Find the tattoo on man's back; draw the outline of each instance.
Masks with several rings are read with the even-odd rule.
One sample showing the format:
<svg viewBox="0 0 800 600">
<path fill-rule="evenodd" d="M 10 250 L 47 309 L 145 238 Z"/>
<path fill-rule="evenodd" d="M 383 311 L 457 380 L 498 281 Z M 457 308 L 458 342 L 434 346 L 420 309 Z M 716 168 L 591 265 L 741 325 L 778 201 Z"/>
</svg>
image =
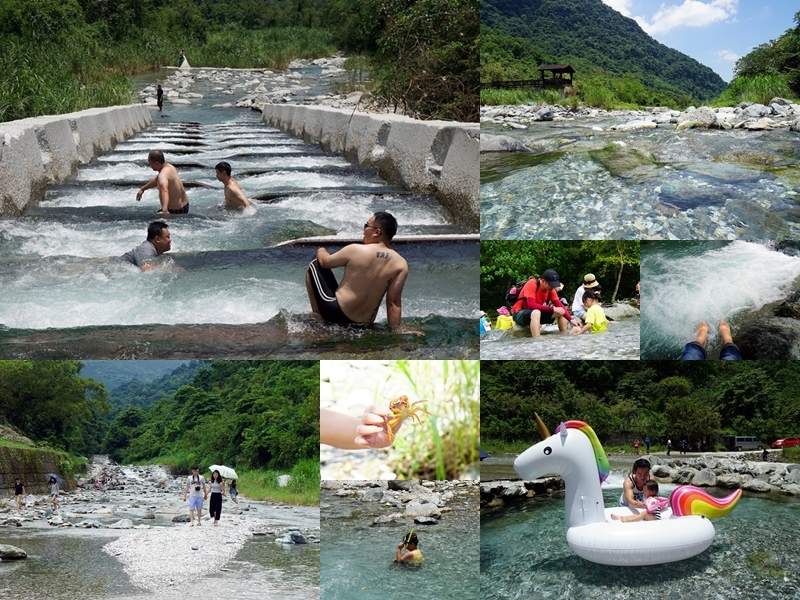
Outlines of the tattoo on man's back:
<svg viewBox="0 0 800 600">
<path fill-rule="evenodd" d="M 376 252 L 376 257 L 379 258 L 383 258 L 388 259 L 390 255 L 389 256 L 389 252 L 388 252 L 378 251 L 380 252 Z"/>
</svg>

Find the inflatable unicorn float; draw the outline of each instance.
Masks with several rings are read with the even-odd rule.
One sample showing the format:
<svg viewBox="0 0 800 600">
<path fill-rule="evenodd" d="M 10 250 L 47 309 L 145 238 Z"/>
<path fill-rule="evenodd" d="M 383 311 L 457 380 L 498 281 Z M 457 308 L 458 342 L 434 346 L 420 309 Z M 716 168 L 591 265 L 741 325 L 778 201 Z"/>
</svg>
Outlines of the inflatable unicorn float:
<svg viewBox="0 0 800 600">
<path fill-rule="evenodd" d="M 514 468 L 521 478 L 528 480 L 551 474 L 561 475 L 565 483 L 566 538 L 573 553 L 592 562 L 609 565 L 636 566 L 660 564 L 686 559 L 705 551 L 713 542 L 715 531 L 710 519 L 726 515 L 734 508 L 742 493 L 738 490 L 719 500 L 698 487 L 687 485 L 676 488 L 670 496 L 670 507 L 662 511 L 661 520 L 624 523 L 611 518 L 611 514 L 624 515 L 637 514 L 637 509 L 625 507 L 604 508 L 601 484 L 609 474 L 609 463 L 604 450 L 592 428 L 582 421 L 569 421 L 561 424 L 552 436 L 537 414 L 536 418 L 543 440 L 519 455 L 514 462 Z"/>
</svg>

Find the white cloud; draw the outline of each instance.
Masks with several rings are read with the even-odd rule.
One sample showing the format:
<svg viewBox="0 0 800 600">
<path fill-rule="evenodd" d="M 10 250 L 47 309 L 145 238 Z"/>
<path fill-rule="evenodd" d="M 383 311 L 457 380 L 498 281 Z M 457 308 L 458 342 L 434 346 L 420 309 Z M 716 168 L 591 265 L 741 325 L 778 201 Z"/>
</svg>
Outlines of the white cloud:
<svg viewBox="0 0 800 600">
<path fill-rule="evenodd" d="M 704 27 L 714 23 L 727 20 L 735 16 L 738 6 L 738 0 L 712 0 L 705 2 L 698 0 L 684 0 L 683 4 L 662 5 L 649 21 L 644 16 L 633 16 L 632 12 L 634 0 L 602 0 L 608 5 L 625 16 L 633 18 L 648 34 L 653 35 L 669 32 L 673 29 L 683 27 Z"/>
<path fill-rule="evenodd" d="M 719 59 L 725 61 L 734 61 L 739 60 L 740 56 L 734 52 L 729 50 L 721 50 L 716 53 Z"/>
</svg>

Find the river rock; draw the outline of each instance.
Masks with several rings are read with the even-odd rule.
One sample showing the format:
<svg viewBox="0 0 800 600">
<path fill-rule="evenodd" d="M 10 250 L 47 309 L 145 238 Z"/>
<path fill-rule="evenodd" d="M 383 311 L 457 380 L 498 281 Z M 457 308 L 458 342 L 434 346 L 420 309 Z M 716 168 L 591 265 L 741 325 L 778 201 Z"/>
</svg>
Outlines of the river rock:
<svg viewBox="0 0 800 600">
<path fill-rule="evenodd" d="M 411 491 L 414 487 L 414 486 L 419 484 L 419 480 L 388 480 L 388 489 L 395 491 Z"/>
<path fill-rule="evenodd" d="M 134 525 L 130 519 L 122 519 L 106 527 L 112 529 L 132 529 Z"/>
<path fill-rule="evenodd" d="M 769 108 L 761 104 L 755 103 L 744 108 L 743 113 L 746 116 L 752 118 L 759 118 L 768 116 L 771 112 Z"/>
<path fill-rule="evenodd" d="M 0 544 L 0 559 L 5 560 L 19 560 L 27 558 L 27 552 L 22 549 L 12 545 Z"/>
<path fill-rule="evenodd" d="M 687 484 L 691 483 L 694 477 L 698 472 L 696 469 L 690 467 L 686 467 L 678 470 L 678 471 L 673 480 L 674 483 L 683 484 Z"/>
<path fill-rule="evenodd" d="M 438 524 L 438 520 L 431 517 L 421 516 L 417 516 L 414 520 L 415 524 L 426 525 L 434 525 Z"/>
<path fill-rule="evenodd" d="M 786 360 L 800 358 L 800 324 L 793 319 L 774 317 L 761 317 L 747 323 L 735 334 L 734 340 L 739 348 L 743 358 L 761 360 Z"/>
<path fill-rule="evenodd" d="M 618 131 L 625 132 L 639 130 L 654 129 L 658 126 L 656 122 L 649 120 L 637 120 L 613 127 L 611 128 Z"/>
<path fill-rule="evenodd" d="M 790 126 L 790 130 L 797 132 L 800 132 L 800 116 L 799 116 L 794 119 Z"/>
<path fill-rule="evenodd" d="M 718 475 L 716 478 L 716 486 L 719 487 L 729 489 L 735 489 L 740 488 L 745 479 L 739 473 L 728 473 L 726 474 Z"/>
<path fill-rule="evenodd" d="M 800 484 L 800 469 L 795 468 L 787 473 L 785 477 L 786 482 L 790 484 Z"/>
<path fill-rule="evenodd" d="M 535 115 L 537 120 L 544 121 L 552 121 L 554 117 L 553 116 L 553 110 L 550 106 L 546 106 L 536 111 Z"/>
<path fill-rule="evenodd" d="M 399 513 L 394 513 L 389 515 L 381 515 L 377 517 L 373 521 L 373 525 L 384 525 L 392 523 L 405 517 Z"/>
<path fill-rule="evenodd" d="M 500 136 L 483 133 L 480 137 L 480 153 L 499 152 L 534 152 L 528 148 L 520 141 L 508 136 Z"/>
<path fill-rule="evenodd" d="M 693 476 L 691 481 L 692 485 L 700 487 L 712 487 L 716 485 L 717 477 L 713 470 L 707 469 L 702 469 Z"/>
<path fill-rule="evenodd" d="M 651 474 L 656 477 L 664 478 L 671 477 L 672 475 L 671 469 L 665 465 L 654 465 L 651 470 Z"/>
<path fill-rule="evenodd" d="M 749 491 L 756 492 L 761 492 L 765 493 L 775 491 L 775 488 L 767 482 L 760 479 L 752 479 L 747 481 L 742 484 L 742 489 Z"/>
<path fill-rule="evenodd" d="M 771 100 L 770 99 L 769 105 L 777 104 L 781 106 L 788 107 L 790 107 L 792 103 L 789 101 L 783 98 L 780 97 L 776 97 Z"/>
<path fill-rule="evenodd" d="M 653 157 L 634 149 L 630 149 L 614 144 L 600 150 L 589 151 L 591 158 L 601 165 L 615 177 L 640 181 L 656 176 L 658 170 Z"/>
<path fill-rule="evenodd" d="M 432 503 L 421 503 L 415 500 L 410 502 L 406 505 L 405 516 L 420 516 L 435 517 L 437 518 L 441 516 L 441 511 L 438 506 Z"/>
<path fill-rule="evenodd" d="M 625 303 L 615 303 L 610 306 L 603 305 L 603 310 L 606 316 L 614 320 L 620 320 L 628 318 L 638 318 L 641 312 L 636 308 Z"/>
<path fill-rule="evenodd" d="M 779 492 L 785 495 L 800 496 L 800 485 L 794 484 L 788 484 L 781 486 Z"/>
<path fill-rule="evenodd" d="M 696 109 L 690 108 L 677 117 L 678 126 L 676 130 L 681 130 L 688 127 L 705 128 L 712 128 L 717 126 L 717 115 L 714 110 L 708 107 L 701 107 Z"/>
<path fill-rule="evenodd" d="M 378 502 L 382 500 L 384 493 L 382 488 L 376 487 L 368 490 L 364 493 L 360 499 L 363 502 Z"/>
<path fill-rule="evenodd" d="M 174 516 L 171 522 L 178 523 L 188 523 L 192 520 L 191 519 L 190 515 L 184 513 Z"/>
<path fill-rule="evenodd" d="M 744 127 L 749 130 L 769 130 L 774 128 L 776 124 L 773 120 L 767 117 L 759 119 L 755 121 L 749 121 L 745 123 Z"/>
<path fill-rule="evenodd" d="M 307 542 L 305 537 L 297 531 L 290 531 L 285 535 L 277 540 L 275 541 L 283 544 L 306 544 Z"/>
</svg>

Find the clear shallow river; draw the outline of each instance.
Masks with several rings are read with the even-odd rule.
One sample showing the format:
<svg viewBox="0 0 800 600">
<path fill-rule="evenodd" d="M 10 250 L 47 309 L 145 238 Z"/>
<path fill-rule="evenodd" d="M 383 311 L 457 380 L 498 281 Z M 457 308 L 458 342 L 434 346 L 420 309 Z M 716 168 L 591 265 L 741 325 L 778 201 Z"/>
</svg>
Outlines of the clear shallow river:
<svg viewBox="0 0 800 600">
<path fill-rule="evenodd" d="M 153 125 L 80 169 L 74 181 L 48 188 L 46 200 L 20 217 L 0 218 L 0 285 L 5 292 L 0 308 L 0 337 L 15 343 L 14 357 L 45 357 L 67 345 L 74 356 L 108 358 L 113 355 L 95 352 L 95 340 L 123 331 L 126 326 L 165 326 L 207 324 L 235 326 L 263 324 L 282 312 L 289 319 L 310 312 L 304 281 L 306 264 L 314 257 L 314 247 L 271 251 L 270 246 L 289 239 L 314 235 L 361 236 L 362 224 L 377 210 L 389 210 L 399 219 L 399 235 L 430 233 L 461 233 L 431 195 L 411 194 L 383 182 L 373 170 L 355 168 L 345 161 L 260 123 L 260 113 L 244 109 L 210 107 L 233 98 L 213 90 L 210 82 L 197 81 L 191 91 L 205 95 L 190 105 L 166 105 L 163 116 L 153 110 Z M 439 341 L 402 340 L 437 355 L 435 346 L 454 344 L 477 353 L 477 335 L 465 335 L 467 318 L 477 312 L 478 243 L 398 248 L 409 260 L 410 274 L 404 295 L 403 315 L 411 324 Z M 190 214 L 168 217 L 173 241 L 167 262 L 175 269 L 141 273 L 133 265 L 111 260 L 143 242 L 158 205 L 156 190 L 148 190 L 139 204 L 135 200 L 136 190 L 155 175 L 146 162 L 147 152 L 159 147 L 178 170 L 190 196 Z M 246 194 L 256 202 L 244 212 L 221 209 L 222 186 L 214 177 L 214 164 L 226 159 Z M 274 346 L 251 351 L 250 356 L 273 355 L 291 331 L 284 327 Z M 141 338 L 137 347 L 122 348 L 115 356 L 147 356 Z M 336 338 L 340 328 L 309 333 L 310 340 Z M 215 353 L 209 330 L 197 354 Z M 191 335 L 172 351 L 192 354 Z M 30 337 L 44 330 L 51 334 L 50 347 Z M 161 344 L 155 357 L 170 357 L 171 349 Z M 218 359 L 230 355 L 221 338 Z M 385 308 L 381 308 L 376 322 L 386 322 Z M 387 337 L 383 344 L 397 347 L 397 341 Z M 123 336 L 134 339 L 137 331 L 127 330 Z"/>
<path fill-rule="evenodd" d="M 342 600 L 356 598 L 363 600 L 385 600 L 410 596 L 427 599 L 456 600 L 468 600 L 479 597 L 478 562 L 480 539 L 476 493 L 469 507 L 455 506 L 456 510 L 442 516 L 437 526 L 416 526 L 424 561 L 421 567 L 414 569 L 393 563 L 397 545 L 413 524 L 411 519 L 388 526 L 370 527 L 374 517 L 396 511 L 375 503 L 340 497 L 329 491 L 321 490 L 321 517 L 322 553 L 320 558 L 323 600 Z"/>
<path fill-rule="evenodd" d="M 716 538 L 708 550 L 694 558 L 664 565 L 633 568 L 616 567 L 594 564 L 571 553 L 565 538 L 564 501 L 563 496 L 529 503 L 520 508 L 508 508 L 483 514 L 481 520 L 481 596 L 487 599 L 566 599 L 629 600 L 633 598 L 650 598 L 734 600 L 749 600 L 753 598 L 797 598 L 800 593 L 800 557 L 790 540 L 800 527 L 800 502 L 796 499 L 743 497 L 730 515 L 714 521 Z M 606 506 L 618 504 L 622 480 L 619 476 L 619 487 L 603 492 Z M 716 495 L 723 495 L 723 490 L 711 490 Z"/>
<path fill-rule="evenodd" d="M 790 296 L 800 275 L 800 258 L 776 251 L 766 244 L 743 242 L 648 242 L 641 245 L 642 300 L 641 305 L 641 346 L 643 359 L 677 359 L 686 343 L 694 339 L 697 325 L 704 320 L 709 324 L 708 357 L 717 359 L 721 345 L 717 329 L 720 319 L 730 322 L 735 340 L 738 327 L 753 319 L 761 307 Z"/>
<path fill-rule="evenodd" d="M 642 117 L 619 116 L 533 123 L 526 130 L 506 130 L 497 125 L 482 123 L 481 132 L 510 136 L 536 149 L 534 154 L 481 154 L 481 236 L 485 239 L 783 239 L 800 235 L 800 145 L 797 133 L 781 130 L 759 132 L 695 130 L 675 131 L 674 125 L 625 133 L 606 129 Z"/>
</svg>

